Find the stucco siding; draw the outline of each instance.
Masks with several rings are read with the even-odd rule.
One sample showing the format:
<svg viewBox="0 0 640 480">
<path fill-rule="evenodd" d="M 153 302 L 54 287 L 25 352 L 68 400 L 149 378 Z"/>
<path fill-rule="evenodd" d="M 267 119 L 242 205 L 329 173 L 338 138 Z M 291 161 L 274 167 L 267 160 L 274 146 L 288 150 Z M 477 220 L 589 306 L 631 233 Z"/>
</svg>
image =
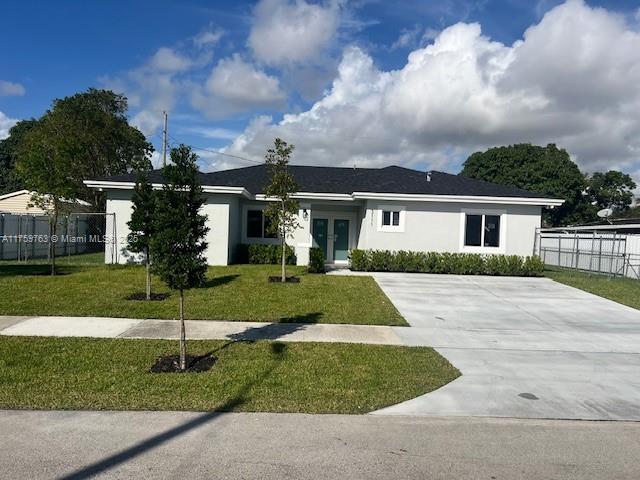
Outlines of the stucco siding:
<svg viewBox="0 0 640 480">
<path fill-rule="evenodd" d="M 358 245 L 362 249 L 378 249 L 447 252 L 476 251 L 480 253 L 499 253 L 523 255 L 532 255 L 536 227 L 540 227 L 540 207 L 532 206 L 453 203 L 368 201 L 365 208 Z M 463 247 L 464 211 L 495 213 L 501 214 L 501 245 L 499 249 L 491 249 L 479 248 L 475 250 Z M 384 231 L 380 228 L 381 220 L 381 211 L 390 207 L 401 209 L 402 228 L 397 231 Z"/>
<path fill-rule="evenodd" d="M 111 240 L 114 244 L 114 249 L 115 254 L 113 260 L 110 250 L 105 248 L 105 263 L 118 263 L 123 264 L 137 262 L 142 259 L 142 255 L 130 253 L 127 249 L 127 240 L 130 230 L 127 224 L 131 220 L 132 206 L 131 197 L 133 192 L 129 190 L 112 190 L 107 192 L 106 211 L 109 214 L 114 214 L 111 218 L 107 216 L 106 232 L 113 237 Z"/>
</svg>

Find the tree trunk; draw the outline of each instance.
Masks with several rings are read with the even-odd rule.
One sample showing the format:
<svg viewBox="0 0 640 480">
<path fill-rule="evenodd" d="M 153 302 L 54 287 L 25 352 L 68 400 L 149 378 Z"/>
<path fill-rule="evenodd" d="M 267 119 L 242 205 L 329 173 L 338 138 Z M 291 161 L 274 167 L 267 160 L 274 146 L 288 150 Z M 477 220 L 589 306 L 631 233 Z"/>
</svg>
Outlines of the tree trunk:
<svg viewBox="0 0 640 480">
<path fill-rule="evenodd" d="M 186 338 L 184 318 L 184 293 L 182 289 L 180 289 L 179 302 L 180 328 L 180 369 L 184 371 L 186 368 Z"/>
<path fill-rule="evenodd" d="M 147 246 L 145 254 L 146 272 L 146 298 L 147 300 L 151 300 L 151 277 L 150 266 L 149 249 Z"/>
<path fill-rule="evenodd" d="M 281 223 L 282 221 L 281 242 L 281 282 L 286 284 L 286 230 L 284 227 L 284 202 L 282 202 Z"/>
</svg>

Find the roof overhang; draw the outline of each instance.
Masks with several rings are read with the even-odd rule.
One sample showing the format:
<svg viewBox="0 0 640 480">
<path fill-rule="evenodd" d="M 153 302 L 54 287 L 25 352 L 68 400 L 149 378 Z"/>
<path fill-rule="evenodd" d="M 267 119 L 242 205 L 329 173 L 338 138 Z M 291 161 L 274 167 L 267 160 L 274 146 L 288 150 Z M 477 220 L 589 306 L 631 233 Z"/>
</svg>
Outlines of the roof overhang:
<svg viewBox="0 0 640 480">
<path fill-rule="evenodd" d="M 556 199 L 528 197 L 465 196 L 455 195 L 400 194 L 390 193 L 362 192 L 355 192 L 351 194 L 312 192 L 297 192 L 291 197 L 302 200 L 331 201 L 381 200 L 388 201 L 401 201 L 455 203 L 479 203 L 521 205 L 543 206 L 552 207 L 563 205 L 564 200 Z M 270 201 L 275 200 L 263 194 L 253 195 L 243 187 L 216 186 L 202 185 L 203 193 L 241 195 L 246 198 L 261 201 Z M 104 190 L 132 190 L 136 182 L 120 182 L 87 180 L 83 182 L 89 187 Z M 162 184 L 153 183 L 152 188 L 161 190 Z"/>
<path fill-rule="evenodd" d="M 135 182 L 123 182 L 101 181 L 85 180 L 83 183 L 87 186 L 101 191 L 108 190 L 133 190 L 135 186 Z M 202 189 L 204 193 L 221 194 L 241 195 L 247 198 L 254 198 L 244 187 L 212 186 L 203 185 Z M 153 190 L 161 190 L 164 185 L 156 183 L 151 183 Z"/>
<path fill-rule="evenodd" d="M 468 203 L 482 203 L 520 205 L 548 206 L 553 207 L 563 205 L 564 199 L 556 199 L 529 197 L 507 197 L 485 196 L 470 196 L 454 195 L 410 194 L 375 193 L 369 192 L 354 192 L 352 195 L 354 199 L 383 200 L 413 201 L 424 202 Z"/>
</svg>

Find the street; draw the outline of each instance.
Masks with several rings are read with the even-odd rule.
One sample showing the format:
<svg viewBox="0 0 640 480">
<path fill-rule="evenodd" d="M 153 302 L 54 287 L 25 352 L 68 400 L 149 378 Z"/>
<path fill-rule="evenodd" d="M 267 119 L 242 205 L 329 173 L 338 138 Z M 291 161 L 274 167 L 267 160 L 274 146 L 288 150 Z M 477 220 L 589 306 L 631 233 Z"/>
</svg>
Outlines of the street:
<svg viewBox="0 0 640 480">
<path fill-rule="evenodd" d="M 438 479 L 464 478 L 483 479 L 636 479 L 640 477 L 640 423 L 466 418 L 455 418 L 241 413 L 237 414 L 162 412 L 0 411 L 0 477 L 8 479 L 160 478 L 203 479 L 285 478 L 308 479 L 328 478 L 369 479 L 395 478 Z"/>
</svg>

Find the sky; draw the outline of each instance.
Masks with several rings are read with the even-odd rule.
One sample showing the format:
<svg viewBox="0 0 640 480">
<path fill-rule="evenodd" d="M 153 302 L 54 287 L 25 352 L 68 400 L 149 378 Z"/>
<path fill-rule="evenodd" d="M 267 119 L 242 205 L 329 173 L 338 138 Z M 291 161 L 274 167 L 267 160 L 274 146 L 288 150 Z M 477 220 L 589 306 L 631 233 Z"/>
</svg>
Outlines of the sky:
<svg viewBox="0 0 640 480">
<path fill-rule="evenodd" d="M 378 167 L 395 164 L 422 170 L 431 169 L 457 173 L 470 153 L 493 146 L 525 142 L 563 146 L 586 173 L 617 168 L 631 174 L 640 185 L 640 1 L 526 0 L 442 0 L 438 1 L 332 0 L 187 1 L 150 0 L 101 2 L 5 0 L 0 17 L 0 139 L 17 120 L 41 116 L 54 100 L 94 87 L 111 89 L 128 97 L 130 121 L 160 150 L 162 111 L 169 112 L 169 144 L 187 143 L 195 148 L 203 171 L 249 166 L 261 161 L 276 136 L 296 145 L 292 163 L 337 166 Z"/>
</svg>

